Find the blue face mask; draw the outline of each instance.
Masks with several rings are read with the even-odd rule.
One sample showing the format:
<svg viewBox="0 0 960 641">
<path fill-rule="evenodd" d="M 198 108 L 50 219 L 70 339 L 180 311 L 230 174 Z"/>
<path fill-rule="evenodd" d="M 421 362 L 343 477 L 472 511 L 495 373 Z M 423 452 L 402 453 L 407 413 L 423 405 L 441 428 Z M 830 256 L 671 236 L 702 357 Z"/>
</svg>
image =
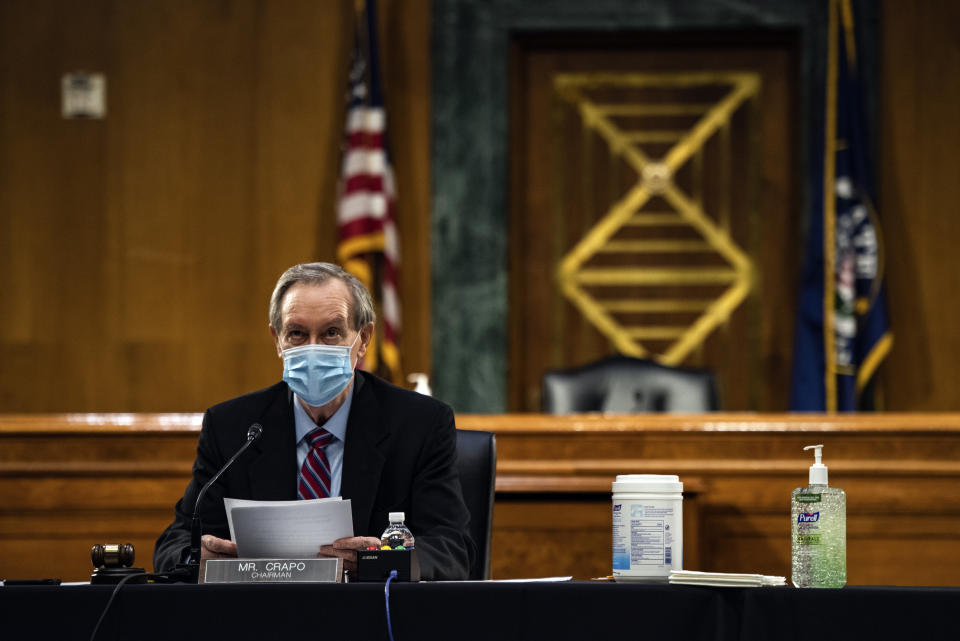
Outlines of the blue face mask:
<svg viewBox="0 0 960 641">
<path fill-rule="evenodd" d="M 310 406 L 318 407 L 327 404 L 345 389 L 353 377 L 353 369 L 350 357 L 352 346 L 336 346 L 311 344 L 287 349 L 282 352 L 284 364 L 283 379 L 294 393 Z"/>
</svg>

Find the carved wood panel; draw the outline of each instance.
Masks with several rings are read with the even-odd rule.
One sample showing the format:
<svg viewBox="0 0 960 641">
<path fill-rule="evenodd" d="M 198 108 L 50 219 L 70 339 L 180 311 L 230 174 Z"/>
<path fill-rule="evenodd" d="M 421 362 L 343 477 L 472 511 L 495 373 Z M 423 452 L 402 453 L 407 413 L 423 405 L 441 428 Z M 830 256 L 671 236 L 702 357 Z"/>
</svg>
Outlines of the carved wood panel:
<svg viewBox="0 0 960 641">
<path fill-rule="evenodd" d="M 541 375 L 548 369 L 580 365 L 614 352 L 716 370 L 719 380 L 723 409 L 774 411 L 786 410 L 800 229 L 796 135 L 796 83 L 793 40 L 743 36 L 735 42 L 713 33 L 699 38 L 640 34 L 633 38 L 601 42 L 530 38 L 513 49 L 510 259 L 510 408 L 514 411 L 539 411 Z"/>
<path fill-rule="evenodd" d="M 692 416 L 622 416 L 460 415 L 458 427 L 496 432 L 498 445 L 498 477 L 493 529 L 492 574 L 496 578 L 572 575 L 581 579 L 611 574 L 611 481 L 621 473 L 678 473 L 685 484 L 684 510 L 685 568 L 790 575 L 789 496 L 792 489 L 806 483 L 808 457 L 801 447 L 824 442 L 831 483 L 846 490 L 848 498 L 848 575 L 850 584 L 957 585 L 960 579 L 960 414 L 901 414 L 836 416 L 760 414 Z M 74 415 L 0 415 L 0 577 L 58 576 L 66 580 L 85 580 L 90 574 L 89 549 L 95 543 L 135 543 L 139 566 L 150 568 L 154 540 L 172 518 L 172 507 L 182 494 L 195 452 L 200 415 L 82 414 Z"/>
</svg>

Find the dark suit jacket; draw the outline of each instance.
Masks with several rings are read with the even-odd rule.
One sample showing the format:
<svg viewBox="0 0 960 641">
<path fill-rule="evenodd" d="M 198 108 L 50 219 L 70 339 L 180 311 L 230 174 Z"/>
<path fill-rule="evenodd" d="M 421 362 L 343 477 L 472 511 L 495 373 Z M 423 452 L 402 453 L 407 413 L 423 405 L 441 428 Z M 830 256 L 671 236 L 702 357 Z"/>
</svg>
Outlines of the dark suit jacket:
<svg viewBox="0 0 960 641">
<path fill-rule="evenodd" d="M 433 398 L 399 388 L 363 371 L 356 370 L 342 466 L 341 495 L 351 501 L 354 530 L 356 535 L 379 536 L 387 525 L 388 511 L 403 511 L 415 537 L 422 579 L 465 579 L 477 552 L 468 532 L 469 516 L 463 500 L 458 475 L 455 468 L 456 442 L 453 413 L 449 407 Z M 175 509 L 175 520 L 157 540 L 153 562 L 156 572 L 168 571 L 185 559 L 189 549 L 192 514 L 199 490 L 245 442 L 248 428 L 254 421 L 262 424 L 263 434 L 204 495 L 201 511 L 203 533 L 230 538 L 223 502 L 224 497 L 261 500 L 291 500 L 296 498 L 297 468 L 293 405 L 294 397 L 283 383 L 216 405 L 205 412 L 191 481 Z"/>
</svg>

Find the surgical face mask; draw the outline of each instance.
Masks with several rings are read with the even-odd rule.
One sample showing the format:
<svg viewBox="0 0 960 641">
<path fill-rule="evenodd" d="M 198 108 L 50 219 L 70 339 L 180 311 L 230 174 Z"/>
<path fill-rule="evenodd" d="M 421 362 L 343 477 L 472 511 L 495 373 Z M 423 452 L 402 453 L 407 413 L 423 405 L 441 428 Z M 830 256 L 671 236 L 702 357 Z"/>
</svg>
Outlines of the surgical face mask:
<svg viewBox="0 0 960 641">
<path fill-rule="evenodd" d="M 353 377 L 353 369 L 351 361 L 351 350 L 359 337 L 359 333 L 353 344 L 346 346 L 319 345 L 315 344 L 300 346 L 282 351 L 284 366 L 283 379 L 295 394 L 309 405 L 317 407 L 327 404 L 345 389 Z"/>
</svg>

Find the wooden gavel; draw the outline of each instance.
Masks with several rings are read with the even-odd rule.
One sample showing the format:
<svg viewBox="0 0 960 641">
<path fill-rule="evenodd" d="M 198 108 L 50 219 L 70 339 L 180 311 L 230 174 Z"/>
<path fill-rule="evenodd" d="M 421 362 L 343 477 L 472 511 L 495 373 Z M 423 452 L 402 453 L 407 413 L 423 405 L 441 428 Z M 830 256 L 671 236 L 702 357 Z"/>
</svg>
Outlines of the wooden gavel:
<svg viewBox="0 0 960 641">
<path fill-rule="evenodd" d="M 97 544 L 92 547 L 91 552 L 91 557 L 94 567 L 99 568 L 112 568 L 129 567 L 133 564 L 135 557 L 135 552 L 133 544 Z"/>
</svg>

